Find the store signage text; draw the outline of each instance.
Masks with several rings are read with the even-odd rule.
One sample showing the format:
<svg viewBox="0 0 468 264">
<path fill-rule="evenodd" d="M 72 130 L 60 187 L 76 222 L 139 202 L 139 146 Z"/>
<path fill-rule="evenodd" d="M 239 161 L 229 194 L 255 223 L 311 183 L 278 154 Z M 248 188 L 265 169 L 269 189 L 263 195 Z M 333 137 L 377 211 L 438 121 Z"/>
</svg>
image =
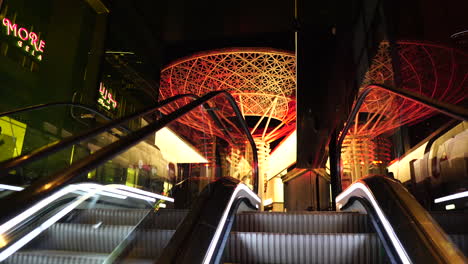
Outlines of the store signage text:
<svg viewBox="0 0 468 264">
<path fill-rule="evenodd" d="M 100 84 L 98 101 L 97 102 L 102 106 L 108 110 L 112 110 L 116 109 L 118 105 L 117 101 L 112 97 L 114 97 L 106 88 L 102 82 Z"/>
<path fill-rule="evenodd" d="M 39 39 L 38 35 L 34 32 L 29 32 L 26 28 L 18 26 L 18 25 L 13 23 L 8 19 L 4 17 L 2 25 L 6 27 L 6 31 L 8 36 L 12 36 L 16 38 L 17 46 L 21 48 L 26 52 L 40 61 L 42 60 L 42 55 L 44 51 L 45 41 Z"/>
</svg>

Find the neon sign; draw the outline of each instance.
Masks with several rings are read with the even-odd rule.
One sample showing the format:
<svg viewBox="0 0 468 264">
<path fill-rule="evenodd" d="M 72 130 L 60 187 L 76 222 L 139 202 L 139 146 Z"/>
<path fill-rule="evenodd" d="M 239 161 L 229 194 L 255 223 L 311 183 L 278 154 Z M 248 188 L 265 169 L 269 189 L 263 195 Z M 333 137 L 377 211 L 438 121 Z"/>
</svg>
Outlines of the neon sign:
<svg viewBox="0 0 468 264">
<path fill-rule="evenodd" d="M 25 27 L 20 27 L 16 24 L 12 23 L 8 18 L 4 18 L 2 22 L 3 26 L 6 27 L 6 31 L 8 36 L 14 36 L 17 40 L 17 46 L 21 48 L 26 52 L 40 61 L 42 60 L 42 55 L 44 51 L 45 43 L 44 41 L 39 39 L 38 35 L 34 32 L 29 32 Z"/>
<path fill-rule="evenodd" d="M 97 101 L 99 104 L 108 110 L 114 110 L 116 109 L 118 105 L 117 101 L 112 97 L 114 97 L 106 88 L 102 82 L 100 83 L 99 92 L 99 97 Z"/>
</svg>

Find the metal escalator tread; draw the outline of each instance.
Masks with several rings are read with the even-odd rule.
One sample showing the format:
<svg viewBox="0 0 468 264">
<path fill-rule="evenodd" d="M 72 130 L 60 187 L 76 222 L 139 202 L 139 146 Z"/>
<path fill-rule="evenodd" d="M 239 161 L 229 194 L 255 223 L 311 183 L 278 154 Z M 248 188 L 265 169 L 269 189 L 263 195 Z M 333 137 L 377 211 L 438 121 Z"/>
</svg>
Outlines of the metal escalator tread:
<svg viewBox="0 0 468 264">
<path fill-rule="evenodd" d="M 290 234 L 247 232 L 232 232 L 227 243 L 224 259 L 224 263 L 335 263 L 367 263 L 371 264 L 380 263 L 385 263 L 385 257 L 382 247 L 376 234 L 365 233 L 357 234 Z"/>
<path fill-rule="evenodd" d="M 78 209 L 73 212 L 75 216 L 71 221 L 72 223 L 87 224 L 94 224 L 101 223 L 105 225 L 134 225 L 138 223 L 149 211 L 149 209 L 121 209 L 117 210 L 113 209 Z"/>
<path fill-rule="evenodd" d="M 148 209 L 121 209 L 117 210 L 113 209 L 79 209 L 74 212 L 75 217 L 71 220 L 72 223 L 89 224 L 96 224 L 100 223 L 106 225 L 135 225 L 148 213 Z M 153 228 L 166 229 L 176 229 L 178 225 L 188 213 L 188 210 L 163 209 L 158 211 L 155 215 Z"/>
<path fill-rule="evenodd" d="M 461 211 L 442 211 L 438 212 L 431 212 L 432 216 L 449 236 L 452 241 L 460 250 L 465 256 L 468 256 L 468 213 Z"/>
<path fill-rule="evenodd" d="M 374 232 L 370 229 L 367 221 L 368 217 L 364 214 L 348 212 L 344 213 L 332 212 L 293 212 L 289 213 L 277 212 L 257 212 L 244 212 L 237 215 L 233 227 L 233 231 L 253 232 L 269 232 L 294 234 L 315 233 L 367 233 Z"/>
<path fill-rule="evenodd" d="M 74 251 L 105 253 L 109 253 L 125 238 L 128 233 L 132 230 L 133 226 L 125 226 L 103 225 L 96 227 L 95 225 L 83 224 L 56 223 L 40 235 L 31 245 L 35 249 Z"/>
<path fill-rule="evenodd" d="M 465 223 L 468 223 L 468 213 L 464 212 L 452 211 L 443 211 L 441 212 L 430 212 L 432 217 L 436 220 L 446 233 L 451 234 L 458 234 L 463 233 L 468 234 L 468 225 Z"/>
<path fill-rule="evenodd" d="M 371 228 L 368 222 L 368 216 L 364 214 L 335 212 L 294 212 L 290 213 L 274 212 L 244 212 L 237 215 L 225 249 L 223 259 L 223 263 L 373 263 L 387 263 L 388 259 L 378 237 Z"/>
<path fill-rule="evenodd" d="M 45 250 L 28 250 L 22 251 L 16 253 L 12 256 L 6 259 L 3 263 L 10 264 L 52 264 L 72 263 L 75 264 L 101 264 L 106 258 L 108 254 L 99 254 L 91 252 L 71 252 L 67 251 Z"/>
<path fill-rule="evenodd" d="M 464 233 L 466 234 L 448 234 L 453 243 L 456 245 L 465 256 L 468 256 L 468 234 Z"/>
<path fill-rule="evenodd" d="M 99 254 L 88 252 L 77 252 L 61 251 L 44 250 L 40 251 L 30 251 L 18 252 L 14 259 L 7 259 L 4 263 L 8 264 L 12 263 L 19 264 L 61 264 L 65 263 L 82 264 L 102 264 L 107 258 L 108 254 Z M 150 264 L 154 263 L 154 260 L 148 259 L 128 258 L 130 259 L 125 259 L 124 263 L 129 264 Z"/>
<path fill-rule="evenodd" d="M 134 225 L 149 211 L 145 210 L 92 209 L 90 210 L 75 210 L 75 217 L 71 217 L 71 223 L 56 223 L 42 233 L 34 240 L 28 244 L 22 249 L 6 259 L 6 263 L 70 263 L 87 264 L 102 263 L 107 257 L 134 227 Z M 142 232 L 129 254 L 129 258 L 126 263 L 144 264 L 153 262 L 157 258 L 171 238 L 175 231 L 174 230 L 187 214 L 187 210 L 169 210 L 165 209 L 159 211 L 154 215 L 153 224 Z M 175 227 L 170 230 L 160 228 L 162 227 Z M 133 211 L 139 218 L 132 216 Z"/>
</svg>

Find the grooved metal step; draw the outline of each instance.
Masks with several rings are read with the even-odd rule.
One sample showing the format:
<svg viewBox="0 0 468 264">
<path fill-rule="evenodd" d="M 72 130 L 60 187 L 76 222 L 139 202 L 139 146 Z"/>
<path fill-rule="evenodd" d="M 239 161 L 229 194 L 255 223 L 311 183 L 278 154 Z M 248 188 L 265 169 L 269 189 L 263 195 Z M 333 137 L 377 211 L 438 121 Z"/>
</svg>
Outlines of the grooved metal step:
<svg viewBox="0 0 468 264">
<path fill-rule="evenodd" d="M 138 209 L 134 210 L 130 209 L 119 210 L 115 209 L 93 209 L 89 210 L 75 210 L 72 216 L 61 220 L 69 223 L 56 223 L 46 230 L 21 250 L 6 259 L 4 263 L 72 263 L 87 264 L 102 263 L 107 257 L 130 232 L 134 227 L 149 211 Z M 188 210 L 168 210 L 164 209 L 157 212 L 152 220 L 153 224 L 147 229 L 140 233 L 125 262 L 138 264 L 151 263 L 158 257 L 173 235 L 177 226 L 187 214 Z M 173 228 L 168 230 L 163 228 Z"/>
<path fill-rule="evenodd" d="M 247 232 L 231 232 L 226 248 L 223 259 L 225 263 L 335 263 L 367 263 L 371 264 L 386 263 L 386 256 L 378 238 L 375 234 L 366 233 L 360 234 L 290 234 Z"/>
<path fill-rule="evenodd" d="M 295 234 L 322 233 L 368 233 L 373 232 L 370 227 L 367 215 L 356 213 L 322 212 L 294 212 L 290 213 L 274 212 L 244 212 L 237 215 L 233 227 L 233 231 L 248 232 L 269 232 Z"/>
<path fill-rule="evenodd" d="M 85 252 L 110 253 L 127 235 L 133 228 L 133 226 L 117 226 L 101 225 L 97 227 L 93 225 L 85 224 L 56 223 L 44 232 L 34 241 L 27 248 L 50 250 L 75 251 Z"/>
<path fill-rule="evenodd" d="M 449 236 L 452 241 L 460 250 L 465 256 L 468 256 L 468 234 L 449 234 Z"/>
<path fill-rule="evenodd" d="M 461 251 L 465 256 L 468 256 L 468 213 L 460 211 L 439 211 L 435 212 L 430 212 L 432 216 L 449 236 L 452 241 Z"/>
<path fill-rule="evenodd" d="M 441 212 L 430 212 L 432 217 L 436 220 L 446 233 L 450 234 L 454 234 L 467 233 L 468 235 L 468 212 L 446 211 Z"/>
<path fill-rule="evenodd" d="M 67 217 L 71 223 L 88 224 L 98 224 L 100 223 L 104 225 L 135 225 L 150 211 L 147 209 L 121 209 L 117 210 L 113 209 L 92 209 L 86 210 L 84 209 L 74 210 L 73 215 Z M 157 212 L 154 216 L 152 228 L 163 229 L 176 229 L 179 223 L 184 219 L 188 212 L 188 210 L 163 209 Z"/>
<path fill-rule="evenodd" d="M 10 264 L 43 264 L 58 263 L 89 264 L 102 264 L 106 258 L 108 254 L 98 254 L 90 252 L 78 252 L 61 251 L 47 250 L 36 250 L 32 251 L 21 251 L 16 253 L 12 256 L 6 259 L 3 263 Z"/>
</svg>

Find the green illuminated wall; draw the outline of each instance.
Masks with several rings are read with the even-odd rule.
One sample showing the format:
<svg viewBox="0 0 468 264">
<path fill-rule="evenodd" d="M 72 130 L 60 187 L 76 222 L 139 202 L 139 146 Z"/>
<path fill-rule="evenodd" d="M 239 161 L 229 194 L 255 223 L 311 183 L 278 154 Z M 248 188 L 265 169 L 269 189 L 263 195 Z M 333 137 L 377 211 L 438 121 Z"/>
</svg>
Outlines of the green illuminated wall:
<svg viewBox="0 0 468 264">
<path fill-rule="evenodd" d="M 15 157 L 20 155 L 22 151 L 24 139 L 25 134 L 27 125 L 13 119 L 6 117 L 1 117 L 0 120 L 1 133 L 0 136 L 0 161 Z"/>
</svg>

